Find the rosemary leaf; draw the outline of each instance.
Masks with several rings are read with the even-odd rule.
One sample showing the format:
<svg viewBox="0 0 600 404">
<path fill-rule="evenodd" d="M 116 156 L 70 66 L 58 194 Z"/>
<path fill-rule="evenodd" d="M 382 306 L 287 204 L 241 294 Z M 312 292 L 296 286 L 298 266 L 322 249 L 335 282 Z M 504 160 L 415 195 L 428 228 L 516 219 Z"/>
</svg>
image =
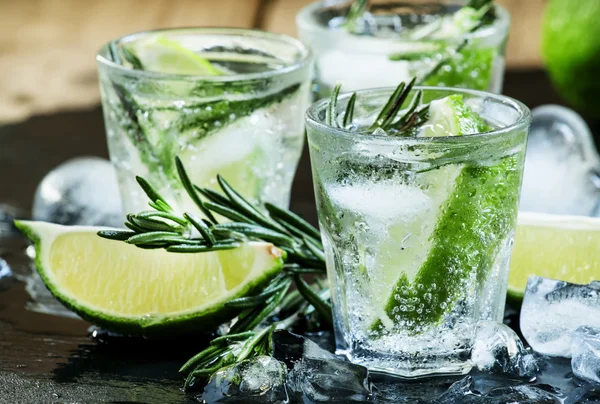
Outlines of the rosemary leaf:
<svg viewBox="0 0 600 404">
<path fill-rule="evenodd" d="M 131 230 L 136 234 L 142 233 L 146 232 L 146 230 L 134 224 L 129 222 L 125 222 L 124 225 Z"/>
<path fill-rule="evenodd" d="M 338 127 L 337 120 L 337 104 L 339 95 L 341 88 L 341 83 L 337 83 L 332 92 L 328 106 L 326 112 L 326 124 L 332 127 Z"/>
<path fill-rule="evenodd" d="M 251 224 L 241 223 L 222 223 L 212 227 L 212 229 L 229 230 L 245 234 L 246 236 L 260 239 L 280 245 L 290 246 L 291 247 L 297 244 L 293 239 L 282 233 L 267 229 L 263 227 Z"/>
<path fill-rule="evenodd" d="M 373 125 L 368 129 L 371 131 L 380 128 L 388 131 L 390 125 L 391 125 L 402 107 L 416 81 L 414 77 L 406 87 L 404 82 L 398 86 L 376 119 Z"/>
<path fill-rule="evenodd" d="M 262 323 L 265 319 L 271 315 L 274 310 L 278 307 L 290 286 L 292 282 L 287 282 L 286 286 L 268 300 L 264 306 L 260 306 L 247 310 L 238 317 L 238 321 L 231 327 L 230 332 L 234 333 L 249 330 L 251 330 Z"/>
<path fill-rule="evenodd" d="M 136 180 L 142 189 L 151 201 L 158 204 L 159 200 L 165 205 L 157 205 L 159 206 L 168 208 L 168 211 L 172 211 L 172 208 L 162 197 L 151 185 L 150 183 L 140 176 L 136 176 Z"/>
<path fill-rule="evenodd" d="M 246 343 L 241 351 L 236 358 L 239 362 L 240 361 L 247 359 L 250 357 L 255 347 L 262 342 L 263 338 L 267 337 L 269 333 L 273 332 L 275 328 L 275 325 L 265 328 L 259 332 Z"/>
<path fill-rule="evenodd" d="M 214 355 L 224 351 L 220 346 L 212 345 L 200 352 L 188 360 L 179 370 L 180 373 L 186 374 L 192 370 L 200 363 Z"/>
<path fill-rule="evenodd" d="M 206 207 L 196 192 L 194 187 L 179 157 L 175 157 L 175 162 L 178 173 L 181 183 L 191 198 L 206 217 L 213 223 L 218 223 L 212 214 Z"/>
<path fill-rule="evenodd" d="M 265 207 L 269 213 L 273 218 L 279 219 L 287 223 L 291 226 L 297 229 L 302 233 L 320 242 L 321 238 L 320 232 L 313 226 L 299 216 L 290 211 L 282 209 L 270 203 L 265 203 Z"/>
<path fill-rule="evenodd" d="M 356 100 L 356 93 L 353 93 L 348 102 L 346 106 L 346 108 L 342 123 L 343 128 L 347 128 L 348 126 L 352 124 L 353 120 L 355 104 Z"/>
<path fill-rule="evenodd" d="M 231 230 L 221 229 L 214 229 L 215 228 L 211 229 L 211 231 L 214 236 L 221 239 L 226 238 L 232 239 L 232 240 L 244 242 L 248 240 L 248 238 L 245 234 L 237 232 Z"/>
<path fill-rule="evenodd" d="M 136 234 L 134 231 L 118 230 L 102 230 L 97 232 L 97 235 L 104 238 L 113 240 L 124 241 Z"/>
<path fill-rule="evenodd" d="M 140 70 L 144 70 L 143 64 L 142 63 L 138 57 L 128 48 L 126 46 L 122 46 L 121 48 L 121 52 L 124 58 L 131 64 L 134 69 Z"/>
<path fill-rule="evenodd" d="M 246 223 L 250 223 L 253 221 L 247 217 L 235 210 L 226 206 L 211 202 L 204 202 L 205 206 L 212 211 L 231 220 L 235 222 Z"/>
<path fill-rule="evenodd" d="M 300 266 L 296 264 L 288 264 L 284 265 L 284 271 L 294 274 L 322 274 L 326 271 L 322 268 L 308 268 Z"/>
<path fill-rule="evenodd" d="M 141 218 L 157 218 L 155 217 L 166 219 L 185 227 L 189 224 L 187 220 L 174 214 L 169 212 L 159 211 L 144 211 L 137 214 L 136 213 L 136 217 Z"/>
<path fill-rule="evenodd" d="M 211 232 L 211 231 L 205 222 L 196 217 L 190 213 L 184 213 L 184 217 L 198 230 L 204 239 L 210 246 L 215 245 L 217 241 Z"/>
<path fill-rule="evenodd" d="M 235 206 L 227 198 L 223 196 L 219 193 L 211 189 L 207 188 L 203 188 L 196 186 L 194 186 L 197 192 L 198 192 L 209 200 L 213 202 L 224 206 L 229 208 L 233 208 Z"/>
<path fill-rule="evenodd" d="M 255 335 L 255 331 L 248 331 L 240 333 L 234 334 L 229 334 L 218 337 L 212 340 L 210 343 L 211 346 L 225 346 L 231 344 L 232 342 L 236 342 L 247 339 Z"/>
<path fill-rule="evenodd" d="M 132 215 L 131 217 L 128 217 L 129 221 L 139 227 L 144 229 L 148 231 L 160 231 L 173 232 L 181 234 L 185 230 L 179 225 L 171 225 L 161 220 L 145 217 L 147 218 Z"/>
<path fill-rule="evenodd" d="M 179 233 L 164 231 L 153 231 L 149 232 L 146 232 L 132 236 L 125 241 L 126 243 L 139 245 L 138 244 L 163 243 L 178 242 L 184 238 Z"/>
<path fill-rule="evenodd" d="M 319 260 L 324 262 L 325 260 L 325 255 L 321 247 L 317 245 L 310 239 L 305 237 L 304 240 L 305 244 L 311 253 Z"/>
<path fill-rule="evenodd" d="M 242 211 L 242 213 L 250 219 L 272 230 L 285 232 L 285 229 L 280 225 L 267 217 L 230 186 L 225 179 L 218 175 L 217 178 L 219 184 L 236 208 Z"/>
<path fill-rule="evenodd" d="M 176 253 L 198 253 L 215 251 L 231 249 L 235 248 L 240 247 L 241 244 L 237 242 L 231 242 L 229 243 L 218 243 L 211 246 L 207 245 L 196 245 L 180 244 L 172 245 L 166 248 L 166 251 Z"/>
<path fill-rule="evenodd" d="M 283 289 L 290 286 L 291 281 L 287 281 L 289 282 L 279 284 L 276 287 L 269 290 L 266 290 L 262 293 L 258 295 L 235 299 L 228 302 L 225 305 L 229 307 L 236 308 L 245 309 L 257 307 L 259 305 L 264 303 L 272 296 Z"/>
<path fill-rule="evenodd" d="M 294 278 L 297 289 L 302 296 L 310 303 L 324 320 L 331 326 L 333 326 L 333 322 L 331 309 L 330 305 L 326 302 L 304 281 L 300 275 L 296 274 Z"/>
</svg>

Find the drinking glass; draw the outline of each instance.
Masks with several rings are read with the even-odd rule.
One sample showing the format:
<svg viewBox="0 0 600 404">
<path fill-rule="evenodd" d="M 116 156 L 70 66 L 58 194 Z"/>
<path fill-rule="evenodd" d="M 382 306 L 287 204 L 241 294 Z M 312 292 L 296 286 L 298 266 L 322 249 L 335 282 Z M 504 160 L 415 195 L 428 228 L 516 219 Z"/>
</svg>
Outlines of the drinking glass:
<svg viewBox="0 0 600 404">
<path fill-rule="evenodd" d="M 490 132 L 448 137 L 399 137 L 344 130 L 326 124 L 327 99 L 313 104 L 306 113 L 307 132 L 319 221 L 325 253 L 332 299 L 337 350 L 353 361 L 374 370 L 410 377 L 434 374 L 464 374 L 470 370 L 469 356 L 474 340 L 477 323 L 482 320 L 501 321 L 506 297 L 507 280 L 519 199 L 530 114 L 526 106 L 512 98 L 471 90 L 429 87 L 416 87 L 423 90 L 424 99 L 431 100 L 457 94 L 493 128 Z M 354 123 L 364 122 L 384 105 L 394 88 L 359 90 L 354 111 Z M 341 115 L 351 94 L 340 95 L 337 108 Z"/>
<path fill-rule="evenodd" d="M 103 107 L 110 157 L 117 170 L 125 213 L 147 210 L 147 198 L 136 183 L 135 175 L 144 176 L 177 209 L 184 211 L 196 208 L 178 180 L 175 158 L 179 156 L 194 185 L 218 189 L 216 175 L 220 174 L 241 194 L 256 203 L 270 202 L 285 208 L 289 203 L 291 185 L 303 145 L 304 132 L 303 115 L 309 103 L 312 56 L 309 50 L 297 40 L 283 35 L 251 30 L 223 28 L 192 28 L 151 31 L 125 36 L 103 46 L 97 56 Z"/>
<path fill-rule="evenodd" d="M 314 50 L 316 62 L 316 82 L 321 96 L 327 96 L 338 81 L 343 83 L 346 91 L 361 89 L 390 86 L 417 76 L 420 85 L 460 87 L 499 93 L 502 87 L 505 61 L 504 54 L 511 19 L 508 13 L 502 6 L 494 5 L 495 18 L 492 22 L 471 31 L 473 12 L 462 7 L 464 2 L 453 1 L 444 4 L 412 1 L 378 2 L 371 5 L 369 10 L 351 29 L 344 25 L 349 9 L 349 4 L 328 6 L 325 2 L 316 2 L 307 6 L 299 12 L 296 19 L 300 38 Z"/>
</svg>

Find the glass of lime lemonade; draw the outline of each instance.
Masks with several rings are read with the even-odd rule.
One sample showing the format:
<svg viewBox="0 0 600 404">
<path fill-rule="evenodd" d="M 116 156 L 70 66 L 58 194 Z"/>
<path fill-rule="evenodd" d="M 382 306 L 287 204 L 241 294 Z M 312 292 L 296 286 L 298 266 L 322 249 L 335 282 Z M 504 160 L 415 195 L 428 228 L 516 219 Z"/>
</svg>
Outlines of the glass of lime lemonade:
<svg viewBox="0 0 600 404">
<path fill-rule="evenodd" d="M 469 356 L 477 323 L 481 320 L 502 321 L 511 250 L 517 212 L 530 114 L 523 104 L 507 97 L 471 90 L 429 87 L 422 87 L 423 100 L 430 102 L 422 123 L 405 132 L 372 129 L 371 125 L 393 90 L 389 88 L 357 91 L 352 120 L 348 123 L 345 111 L 351 98 L 349 94 L 340 95 L 336 109 L 339 115 L 331 121 L 330 101 L 324 99 L 312 105 L 306 113 L 307 131 L 319 220 L 325 252 L 332 297 L 337 349 L 351 360 L 375 370 L 410 377 L 434 374 L 463 374 L 470 370 Z"/>
<path fill-rule="evenodd" d="M 345 90 L 353 90 L 389 86 L 416 76 L 420 85 L 459 87 L 500 93 L 502 85 L 504 70 L 504 52 L 511 18 L 505 9 L 497 5 L 484 5 L 480 10 L 455 0 L 446 2 L 399 1 L 378 2 L 371 5 L 353 20 L 348 20 L 351 6 L 347 1 L 341 5 L 328 5 L 324 2 L 315 2 L 302 9 L 296 17 L 300 38 L 314 50 L 316 62 L 316 80 L 321 95 L 327 96 L 338 81 L 344 83 Z"/>
<path fill-rule="evenodd" d="M 253 202 L 270 202 L 283 207 L 289 204 L 291 184 L 302 149 L 304 133 L 303 114 L 309 104 L 312 55 L 299 41 L 282 35 L 242 29 L 193 28 L 144 32 L 123 37 L 103 46 L 97 56 L 104 115 L 111 158 L 117 169 L 125 211 L 134 212 L 147 209 L 147 199 L 135 182 L 135 175 L 146 177 L 180 211 L 190 210 L 193 204 L 180 185 L 174 158 L 179 155 L 193 183 L 201 187 L 218 187 L 215 175 L 220 174 L 237 190 Z"/>
</svg>

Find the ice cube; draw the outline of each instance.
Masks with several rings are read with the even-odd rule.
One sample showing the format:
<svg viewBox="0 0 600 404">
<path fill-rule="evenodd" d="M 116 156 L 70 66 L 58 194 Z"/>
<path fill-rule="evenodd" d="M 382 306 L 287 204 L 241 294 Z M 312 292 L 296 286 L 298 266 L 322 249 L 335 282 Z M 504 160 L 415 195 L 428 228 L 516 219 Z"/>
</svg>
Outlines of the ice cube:
<svg viewBox="0 0 600 404">
<path fill-rule="evenodd" d="M 559 214 L 590 215 L 597 209 L 600 198 L 600 190 L 597 179 L 600 172 L 600 160 L 594 144 L 590 130 L 584 120 L 575 112 L 565 107 L 554 105 L 546 105 L 533 109 L 532 114 L 533 120 L 528 139 L 520 210 Z"/>
<path fill-rule="evenodd" d="M 572 359 L 571 363 L 574 375 L 579 378 L 593 383 L 600 384 L 600 328 L 588 327 L 578 327 L 572 335 L 571 348 Z"/>
<path fill-rule="evenodd" d="M 312 402 L 348 402 L 369 400 L 371 395 L 368 378 L 368 372 L 365 367 L 351 363 L 323 349 L 308 339 L 304 338 L 302 356 L 296 363 L 289 375 L 287 385 L 290 392 L 300 397 L 306 397 Z M 292 351 L 292 356 L 298 354 L 298 344 L 288 344 Z"/>
<path fill-rule="evenodd" d="M 0 258 L 0 291 L 8 289 L 13 279 L 13 274 L 11 269 L 8 264 L 4 259 Z"/>
<path fill-rule="evenodd" d="M 406 404 L 412 404 L 431 403 L 447 394 L 450 389 L 459 390 L 456 386 L 457 377 L 434 377 L 429 379 L 417 381 L 403 380 L 390 376 L 382 374 L 371 374 L 370 377 L 374 399 L 375 403 Z M 467 382 L 467 391 L 469 391 L 470 384 Z"/>
<path fill-rule="evenodd" d="M 124 219 L 122 212 L 120 194 L 115 170 L 109 161 L 95 157 L 82 157 L 69 160 L 61 164 L 47 174 L 37 188 L 34 199 L 32 216 L 34 220 L 39 220 L 68 225 L 92 225 L 116 227 L 122 227 Z"/>
<path fill-rule="evenodd" d="M 331 187 L 328 191 L 333 202 L 342 209 L 363 216 L 370 223 L 382 223 L 386 228 L 390 221 L 403 216 L 408 217 L 415 216 L 419 213 L 426 211 L 432 204 L 428 195 L 416 186 L 412 187 L 401 184 L 359 184 L 347 186 L 347 185 Z"/>
<path fill-rule="evenodd" d="M 600 327 L 600 282 L 595 281 L 588 285 L 579 285 L 535 276 L 531 276 L 528 281 L 521 311 L 520 320 L 520 328 L 526 340 L 534 350 L 545 355 L 554 356 L 571 357 L 571 340 L 573 332 L 579 327 L 584 326 Z"/>
<path fill-rule="evenodd" d="M 468 376 L 453 384 L 448 391 L 438 398 L 427 402 L 433 404 L 506 404 L 510 403 L 527 404 L 557 404 L 563 402 L 554 394 L 546 390 L 539 386 L 525 384 L 521 385 L 495 387 L 485 391 L 480 391 L 473 377 Z"/>
<path fill-rule="evenodd" d="M 199 401 L 207 403 L 246 403 L 283 402 L 286 398 L 284 385 L 287 372 L 285 364 L 269 356 L 259 356 L 252 359 L 242 361 L 233 365 L 222 368 L 213 375 L 204 389 Z"/>
<path fill-rule="evenodd" d="M 6 236 L 10 236 L 14 233 L 18 233 L 18 231 L 14 225 L 14 219 L 23 219 L 28 216 L 20 209 L 10 205 L 0 203 L 0 238 Z"/>
<path fill-rule="evenodd" d="M 472 352 L 471 360 L 474 366 L 479 370 L 488 372 L 499 373 L 509 376 L 532 378 L 539 370 L 535 358 L 524 346 L 517 334 L 510 328 L 504 324 L 491 321 L 482 321 L 478 325 L 475 341 Z"/>
</svg>

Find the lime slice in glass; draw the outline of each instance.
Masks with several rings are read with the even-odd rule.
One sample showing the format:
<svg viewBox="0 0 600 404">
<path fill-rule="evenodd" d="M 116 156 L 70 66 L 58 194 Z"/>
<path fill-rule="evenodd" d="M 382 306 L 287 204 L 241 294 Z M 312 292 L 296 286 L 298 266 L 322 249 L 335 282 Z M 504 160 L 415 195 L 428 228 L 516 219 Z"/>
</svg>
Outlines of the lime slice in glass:
<svg viewBox="0 0 600 404">
<path fill-rule="evenodd" d="M 520 173 L 514 169 L 515 158 L 509 157 L 492 166 L 480 166 L 476 164 L 448 164 L 421 174 L 420 178 L 431 198 L 437 201 L 437 208 L 429 211 L 434 221 L 432 225 L 427 227 L 427 234 L 416 234 L 422 241 L 419 245 L 427 246 L 427 250 L 420 253 L 421 260 L 414 274 L 402 272 L 391 292 L 385 306 L 385 316 L 373 325 L 372 330 L 396 326 L 416 333 L 431 325 L 436 325 L 464 294 L 466 282 L 474 276 L 481 277 L 491 268 L 498 252 L 510 234 L 516 213 L 516 202 L 520 181 Z M 487 123 L 470 109 L 460 94 L 431 102 L 429 120 L 422 129 L 421 137 L 456 136 L 485 132 L 490 129 Z M 405 229 L 418 228 L 417 224 L 410 226 L 405 224 Z M 408 234 L 398 234 L 405 239 Z M 425 223 L 420 217 L 414 219 Z M 401 246 L 401 238 L 396 243 Z"/>
<path fill-rule="evenodd" d="M 131 47 L 133 51 L 142 64 L 145 70 L 155 71 L 170 74 L 199 75 L 206 75 L 210 76 L 224 74 L 221 70 L 214 66 L 206 59 L 191 50 L 186 48 L 176 41 L 167 38 L 163 36 L 158 36 L 137 43 Z"/>
</svg>

